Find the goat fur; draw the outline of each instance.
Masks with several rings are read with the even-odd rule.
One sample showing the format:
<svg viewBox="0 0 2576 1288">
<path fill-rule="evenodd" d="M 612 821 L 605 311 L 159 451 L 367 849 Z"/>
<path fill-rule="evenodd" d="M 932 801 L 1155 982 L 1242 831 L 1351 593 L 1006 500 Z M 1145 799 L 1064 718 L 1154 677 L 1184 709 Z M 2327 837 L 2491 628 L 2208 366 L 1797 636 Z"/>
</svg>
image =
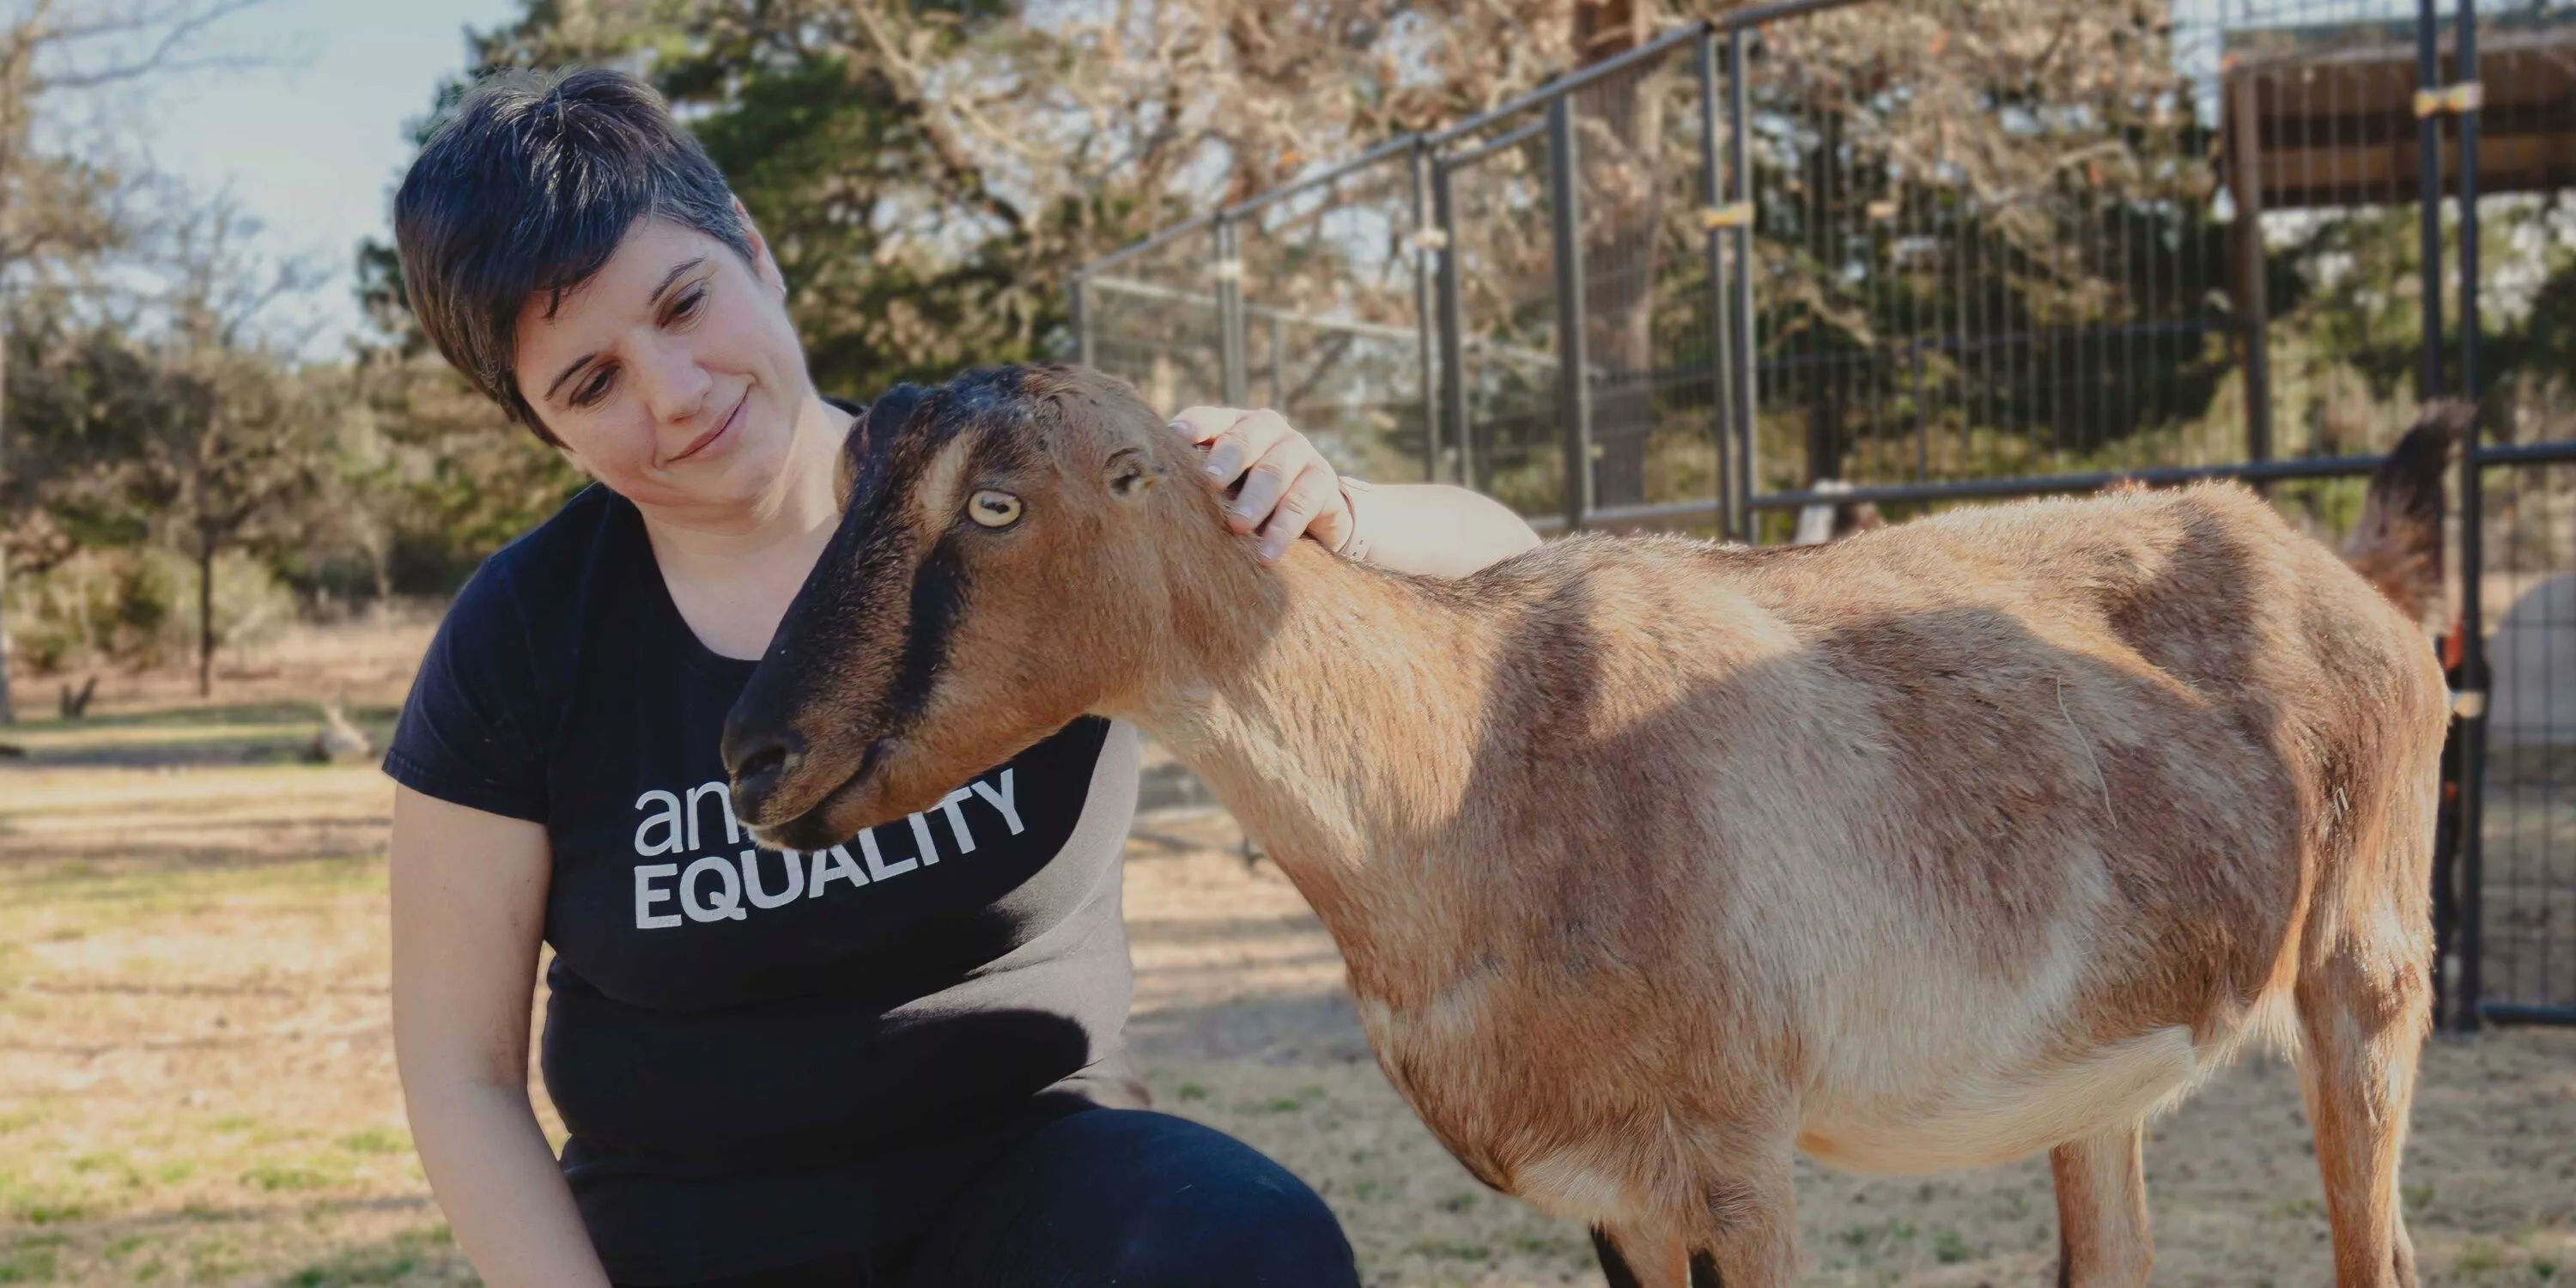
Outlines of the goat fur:
<svg viewBox="0 0 2576 1288">
<path fill-rule="evenodd" d="M 1971 508 L 1804 548 L 1746 549 L 1668 536 L 1571 536 L 1452 583 L 1392 574 L 1302 544 L 1273 569 L 1222 528 L 1205 488 L 1150 484 L 1194 468 L 1187 451 L 1124 386 L 1082 370 L 1012 367 L 883 404 L 853 441 L 852 508 L 727 727 L 737 805 L 767 843 L 810 846 L 904 813 L 1085 710 L 1135 721 L 1202 774 L 1309 900 L 1339 945 L 1371 1044 L 1389 1079 L 1446 1146 L 1487 1184 L 1594 1227 L 1615 1282 L 1767 1288 L 1796 1281 L 1793 1153 L 1853 1169 L 1915 1172 L 2052 1154 L 2066 1284 L 2143 1284 L 2150 1257 L 2139 1158 L 2142 1124 L 2258 1036 L 2301 1050 L 2343 1288 L 2414 1283 L 2395 1182 L 2417 1050 L 2429 1020 L 2429 867 L 2447 690 L 2421 629 L 2425 477 L 2437 508 L 2444 437 L 2376 488 L 2373 532 L 2353 554 L 2404 607 L 2238 485 Z M 986 487 L 1022 498 L 1025 528 L 998 534 L 959 526 L 965 496 Z"/>
</svg>

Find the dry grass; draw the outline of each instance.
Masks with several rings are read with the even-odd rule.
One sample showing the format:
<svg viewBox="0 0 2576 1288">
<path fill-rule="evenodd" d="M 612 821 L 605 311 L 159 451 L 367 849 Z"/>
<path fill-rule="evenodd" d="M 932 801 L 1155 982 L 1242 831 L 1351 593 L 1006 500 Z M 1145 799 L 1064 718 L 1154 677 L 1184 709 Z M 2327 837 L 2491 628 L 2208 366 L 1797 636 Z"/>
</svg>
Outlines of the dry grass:
<svg viewBox="0 0 2576 1288">
<path fill-rule="evenodd" d="M 0 1283 L 442 1284 L 471 1282 L 409 1151 L 387 1033 L 383 830 L 390 789 L 371 769 L 302 766 L 291 755 L 313 726 L 303 698 L 344 685 L 355 712 L 381 727 L 422 634 L 406 628 L 304 643 L 307 672 L 231 678 L 222 707 L 189 706 L 157 678 L 107 691 L 99 718 L 73 729 L 38 723 L 10 735 L 33 754 L 0 766 Z M 1372 1285 L 1599 1283 L 1581 1232 L 1481 1189 L 1413 1122 L 1367 1056 L 1329 940 L 1273 866 L 1243 860 L 1231 820 L 1205 809 L 1154 814 L 1130 838 L 1128 908 L 1139 980 L 1134 1040 L 1161 1105 L 1237 1133 L 1316 1183 L 1347 1224 Z M 2429 1050 L 2407 1173 L 2414 1228 L 2433 1283 L 2487 1285 L 2576 1283 L 2576 1033 L 2518 1030 Z M 2328 1282 L 2320 1202 L 2291 1071 L 2259 1062 L 2234 1071 L 2156 1129 L 2148 1160 L 2162 1248 L 2158 1284 L 2320 1286 Z M 2038 1284 L 2052 1266 L 2055 1225 L 2043 1167 L 2033 1163 L 1979 1174 L 1885 1181 L 1810 1172 L 1800 1183 L 1810 1283 L 1832 1285 Z"/>
</svg>

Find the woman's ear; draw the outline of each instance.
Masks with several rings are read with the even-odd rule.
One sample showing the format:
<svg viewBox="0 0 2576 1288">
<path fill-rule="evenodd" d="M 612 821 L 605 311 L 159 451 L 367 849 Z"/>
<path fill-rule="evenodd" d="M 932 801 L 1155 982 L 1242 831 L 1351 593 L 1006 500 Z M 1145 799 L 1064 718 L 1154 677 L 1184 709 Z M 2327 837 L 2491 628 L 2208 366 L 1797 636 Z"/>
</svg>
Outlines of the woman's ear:
<svg viewBox="0 0 2576 1288">
<path fill-rule="evenodd" d="M 732 208 L 752 252 L 752 268 L 756 276 L 783 300 L 787 291 L 782 274 L 771 251 L 740 198 L 737 194 L 732 199 Z"/>
</svg>

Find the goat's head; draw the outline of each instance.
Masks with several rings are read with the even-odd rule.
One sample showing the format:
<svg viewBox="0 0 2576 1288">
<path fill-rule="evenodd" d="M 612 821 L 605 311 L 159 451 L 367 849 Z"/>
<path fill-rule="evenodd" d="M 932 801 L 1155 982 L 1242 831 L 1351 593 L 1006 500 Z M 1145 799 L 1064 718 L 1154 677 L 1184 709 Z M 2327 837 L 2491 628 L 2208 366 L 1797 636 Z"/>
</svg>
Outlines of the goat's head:
<svg viewBox="0 0 2576 1288">
<path fill-rule="evenodd" d="M 1214 494 L 1192 475 L 1195 453 L 1122 382 L 1082 368 L 1026 365 L 973 372 L 937 388 L 899 387 L 882 397 L 851 432 L 841 460 L 844 516 L 727 721 L 722 748 L 737 810 L 764 842 L 809 849 L 936 803 L 941 794 L 1083 714 L 1137 690 L 1176 610 L 1170 567 L 1190 551 L 1251 566 L 1249 549 L 1229 553 Z"/>
</svg>

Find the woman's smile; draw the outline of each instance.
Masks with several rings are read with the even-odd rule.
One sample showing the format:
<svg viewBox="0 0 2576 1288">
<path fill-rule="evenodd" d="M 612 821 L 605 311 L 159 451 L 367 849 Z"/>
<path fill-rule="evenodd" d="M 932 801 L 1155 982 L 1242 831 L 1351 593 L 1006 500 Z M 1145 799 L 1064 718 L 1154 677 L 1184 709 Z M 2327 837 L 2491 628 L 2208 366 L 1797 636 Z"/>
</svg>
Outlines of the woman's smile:
<svg viewBox="0 0 2576 1288">
<path fill-rule="evenodd" d="M 692 441 L 678 453 L 668 459 L 667 464 L 675 464 L 698 455 L 728 435 L 743 417 L 750 391 L 747 387 L 731 409 L 710 429 Z"/>
</svg>

